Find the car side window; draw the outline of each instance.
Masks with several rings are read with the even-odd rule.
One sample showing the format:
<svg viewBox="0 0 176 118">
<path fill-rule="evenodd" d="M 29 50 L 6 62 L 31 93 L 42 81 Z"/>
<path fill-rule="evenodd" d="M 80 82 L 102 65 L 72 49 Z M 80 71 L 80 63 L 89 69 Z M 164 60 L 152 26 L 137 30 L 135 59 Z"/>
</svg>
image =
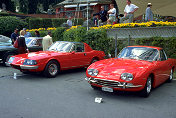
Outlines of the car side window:
<svg viewBox="0 0 176 118">
<path fill-rule="evenodd" d="M 160 50 L 160 61 L 164 61 L 168 59 L 167 58 L 166 54 L 164 50 Z"/>
<path fill-rule="evenodd" d="M 78 43 L 80 44 L 75 44 L 74 47 L 74 51 L 77 52 L 84 52 L 84 44 Z"/>
</svg>

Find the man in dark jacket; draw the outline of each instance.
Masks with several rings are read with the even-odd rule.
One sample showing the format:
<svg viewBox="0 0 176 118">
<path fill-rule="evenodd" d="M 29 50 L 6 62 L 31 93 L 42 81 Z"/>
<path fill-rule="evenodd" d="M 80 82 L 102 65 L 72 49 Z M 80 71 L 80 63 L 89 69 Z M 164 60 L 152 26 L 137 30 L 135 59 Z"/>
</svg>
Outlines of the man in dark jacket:
<svg viewBox="0 0 176 118">
<path fill-rule="evenodd" d="M 98 13 L 94 14 L 94 16 L 99 15 L 100 16 L 100 20 L 98 22 L 98 26 L 102 25 L 101 24 L 105 25 L 107 21 L 107 12 L 104 8 L 104 6 L 101 6 L 101 11 Z"/>
<path fill-rule="evenodd" d="M 20 35 L 18 34 L 19 30 L 17 29 L 15 29 L 13 33 L 11 35 L 12 44 L 14 44 L 14 43 L 18 37 Z"/>
</svg>

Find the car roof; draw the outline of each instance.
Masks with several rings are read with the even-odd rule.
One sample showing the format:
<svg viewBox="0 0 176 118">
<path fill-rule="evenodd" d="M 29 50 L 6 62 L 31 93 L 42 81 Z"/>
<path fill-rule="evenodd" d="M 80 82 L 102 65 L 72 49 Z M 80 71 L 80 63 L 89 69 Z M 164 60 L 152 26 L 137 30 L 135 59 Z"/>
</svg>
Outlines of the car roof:
<svg viewBox="0 0 176 118">
<path fill-rule="evenodd" d="M 149 46 L 141 46 L 137 45 L 135 46 L 126 46 L 129 47 L 142 47 L 151 48 L 159 50 L 163 49 L 161 47 Z"/>
</svg>

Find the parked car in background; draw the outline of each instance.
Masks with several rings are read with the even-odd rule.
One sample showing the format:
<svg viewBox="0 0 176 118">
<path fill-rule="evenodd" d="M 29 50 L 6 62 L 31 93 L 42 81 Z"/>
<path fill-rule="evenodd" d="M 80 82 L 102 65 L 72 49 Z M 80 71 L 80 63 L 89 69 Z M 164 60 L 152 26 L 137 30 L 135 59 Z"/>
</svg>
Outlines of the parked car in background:
<svg viewBox="0 0 176 118">
<path fill-rule="evenodd" d="M 10 38 L 2 35 L 0 35 L 0 42 L 6 42 L 10 40 Z"/>
<path fill-rule="evenodd" d="M 19 70 L 23 72 L 43 72 L 44 75 L 48 77 L 55 77 L 60 71 L 70 69 L 78 68 L 87 67 L 92 63 L 96 62 L 96 61 L 104 59 L 105 55 L 103 51 L 101 51 L 93 50 L 88 44 L 79 42 L 58 41 L 57 41 L 50 47 L 48 51 L 42 51 L 30 53 L 22 54 L 10 57 L 8 64 L 9 64 L 14 68 Z"/>
<path fill-rule="evenodd" d="M 5 66 L 5 62 L 7 62 L 11 56 L 19 54 L 18 53 L 17 48 L 14 48 L 11 42 L 11 41 L 10 37 L 8 40 L 0 40 L 0 62 L 4 64 Z M 44 38 L 40 37 L 31 37 L 24 39 L 26 40 L 26 44 L 30 52 L 34 52 L 42 50 L 42 39 Z"/>
<path fill-rule="evenodd" d="M 173 78 L 173 74 L 176 66 L 176 59 L 171 59 L 167 57 L 165 52 L 162 48 L 158 47 L 144 46 L 128 46 L 121 51 L 117 58 L 113 58 L 100 61 L 92 64 L 87 68 L 86 75 L 88 77 L 84 78 L 88 81 L 92 88 L 96 89 L 100 89 L 100 87 L 102 91 L 105 91 L 112 92 L 116 90 L 119 91 L 140 91 L 140 94 L 145 97 L 148 97 L 152 89 L 158 86 L 166 81 L 171 82 Z"/>
</svg>

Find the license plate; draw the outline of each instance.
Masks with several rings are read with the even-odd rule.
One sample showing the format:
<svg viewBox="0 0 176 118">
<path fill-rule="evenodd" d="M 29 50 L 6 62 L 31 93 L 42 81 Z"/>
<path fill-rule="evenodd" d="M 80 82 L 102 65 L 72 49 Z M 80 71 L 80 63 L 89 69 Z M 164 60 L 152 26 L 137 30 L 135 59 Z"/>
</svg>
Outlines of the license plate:
<svg viewBox="0 0 176 118">
<path fill-rule="evenodd" d="M 111 92 L 113 92 L 113 89 L 111 88 L 106 87 L 102 87 L 102 91 Z"/>
</svg>

